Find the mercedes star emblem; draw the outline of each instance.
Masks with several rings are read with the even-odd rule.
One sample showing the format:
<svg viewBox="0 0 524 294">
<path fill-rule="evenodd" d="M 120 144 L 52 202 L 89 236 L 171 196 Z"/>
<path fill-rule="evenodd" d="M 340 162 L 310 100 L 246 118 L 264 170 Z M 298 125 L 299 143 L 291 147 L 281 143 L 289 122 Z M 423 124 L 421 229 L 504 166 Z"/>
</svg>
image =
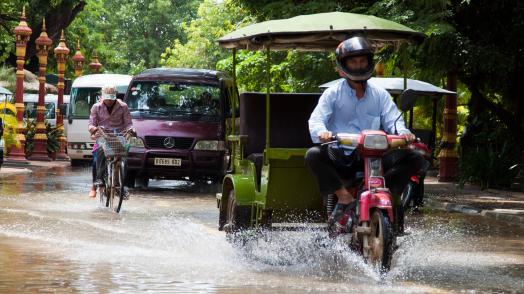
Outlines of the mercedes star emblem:
<svg viewBox="0 0 524 294">
<path fill-rule="evenodd" d="M 174 148 L 175 144 L 175 139 L 172 137 L 166 137 L 164 140 L 164 146 L 169 149 L 170 149 Z"/>
</svg>

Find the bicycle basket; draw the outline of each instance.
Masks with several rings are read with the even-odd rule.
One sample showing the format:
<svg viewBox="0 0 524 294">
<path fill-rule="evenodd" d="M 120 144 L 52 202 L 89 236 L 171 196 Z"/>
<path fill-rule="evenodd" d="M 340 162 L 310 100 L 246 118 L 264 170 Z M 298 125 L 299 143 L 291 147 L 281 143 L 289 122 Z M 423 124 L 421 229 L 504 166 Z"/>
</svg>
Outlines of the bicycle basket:
<svg viewBox="0 0 524 294">
<path fill-rule="evenodd" d="M 98 138 L 97 140 L 97 144 L 102 147 L 104 152 L 106 156 L 110 157 L 115 156 L 125 157 L 127 154 L 128 148 L 124 147 L 126 146 L 125 138 L 121 135 L 107 134 L 107 136 Z"/>
</svg>

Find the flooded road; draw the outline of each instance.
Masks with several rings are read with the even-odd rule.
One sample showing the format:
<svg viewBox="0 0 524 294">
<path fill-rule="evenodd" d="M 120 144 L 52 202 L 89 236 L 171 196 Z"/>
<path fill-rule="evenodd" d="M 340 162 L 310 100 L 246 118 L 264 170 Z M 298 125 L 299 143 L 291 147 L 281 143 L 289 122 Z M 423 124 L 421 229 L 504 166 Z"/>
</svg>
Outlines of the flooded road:
<svg viewBox="0 0 524 294">
<path fill-rule="evenodd" d="M 398 239 L 399 248 L 394 256 L 391 272 L 383 279 L 358 256 L 345 250 L 341 244 L 327 240 L 325 233 L 312 231 L 288 232 L 272 232 L 243 246 L 237 246 L 227 241 L 224 234 L 216 230 L 218 213 L 214 196 L 217 186 L 170 181 L 152 181 L 150 190 L 131 190 L 131 200 L 124 202 L 122 214 L 115 214 L 100 206 L 98 201 L 87 197 L 90 184 L 90 171 L 86 168 L 67 169 L 56 168 L 0 179 L 0 293 L 51 292 L 127 293 L 133 292 L 170 293 L 260 293 L 349 292 L 440 293 L 469 291 L 492 292 L 524 292 L 524 241 L 522 229 L 481 217 L 450 214 L 429 213 L 423 216 L 415 216 L 408 219 L 408 235 Z"/>
</svg>

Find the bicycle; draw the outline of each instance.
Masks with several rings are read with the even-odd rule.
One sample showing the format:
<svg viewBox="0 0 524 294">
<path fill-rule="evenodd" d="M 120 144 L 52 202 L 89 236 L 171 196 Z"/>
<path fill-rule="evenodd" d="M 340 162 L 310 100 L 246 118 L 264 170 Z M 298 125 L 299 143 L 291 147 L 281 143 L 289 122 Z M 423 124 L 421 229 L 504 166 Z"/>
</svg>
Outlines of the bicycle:
<svg viewBox="0 0 524 294">
<path fill-rule="evenodd" d="M 105 186 L 99 186 L 100 204 L 110 207 L 112 211 L 119 213 L 121 208 L 125 192 L 124 184 L 126 165 L 126 158 L 129 148 L 129 140 L 132 135 L 132 131 L 128 130 L 123 132 L 115 133 L 108 133 L 102 128 L 97 129 L 97 143 L 99 147 L 103 149 L 106 160 L 107 168 L 104 175 Z"/>
</svg>

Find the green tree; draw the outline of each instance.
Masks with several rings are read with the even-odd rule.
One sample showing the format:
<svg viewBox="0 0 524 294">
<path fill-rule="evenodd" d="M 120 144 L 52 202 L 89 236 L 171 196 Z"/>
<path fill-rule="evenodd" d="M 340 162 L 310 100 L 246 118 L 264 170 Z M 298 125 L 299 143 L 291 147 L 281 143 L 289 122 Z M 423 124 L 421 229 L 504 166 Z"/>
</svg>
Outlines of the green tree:
<svg viewBox="0 0 524 294">
<path fill-rule="evenodd" d="M 200 5 L 197 12 L 197 18 L 189 23 L 184 23 L 182 26 L 187 36 L 187 41 L 176 37 L 172 42 L 171 46 L 167 48 L 162 56 L 161 63 L 166 66 L 177 67 L 190 67 L 216 69 L 217 62 L 227 57 L 229 53 L 218 46 L 217 39 L 226 34 L 244 25 L 252 22 L 254 20 L 244 10 L 227 0 L 220 3 L 212 0 L 204 0 Z"/>
<path fill-rule="evenodd" d="M 173 39 L 186 40 L 185 33 L 181 26 L 195 17 L 197 8 L 200 1 L 196 0 L 183 0 L 179 1 L 167 0 L 150 0 L 146 1 L 138 0 L 87 0 L 88 4 L 85 10 L 72 25 L 69 30 L 72 37 L 81 39 L 82 43 L 89 55 L 96 50 L 105 68 L 111 71 L 116 72 L 135 74 L 146 68 L 159 66 L 161 54 Z"/>
<path fill-rule="evenodd" d="M 205 0 L 198 9 L 198 18 L 184 26 L 188 40 L 185 44 L 180 40 L 174 40 L 172 46 L 166 49 L 161 61 L 163 65 L 174 67 L 192 67 L 224 70 L 225 71 L 232 72 L 232 56 L 231 51 L 219 47 L 217 41 L 222 36 L 240 27 L 255 22 L 255 17 L 235 1 L 224 1 L 220 3 L 209 0 Z M 273 52 L 271 69 L 272 81 L 272 91 L 284 92 L 301 91 L 318 91 L 319 81 L 324 82 L 337 77 L 333 68 L 333 61 L 329 54 L 319 53 L 281 52 Z M 239 51 L 238 56 L 237 76 L 239 86 L 246 91 L 261 91 L 265 89 L 266 73 L 266 56 L 264 52 Z"/>
</svg>

